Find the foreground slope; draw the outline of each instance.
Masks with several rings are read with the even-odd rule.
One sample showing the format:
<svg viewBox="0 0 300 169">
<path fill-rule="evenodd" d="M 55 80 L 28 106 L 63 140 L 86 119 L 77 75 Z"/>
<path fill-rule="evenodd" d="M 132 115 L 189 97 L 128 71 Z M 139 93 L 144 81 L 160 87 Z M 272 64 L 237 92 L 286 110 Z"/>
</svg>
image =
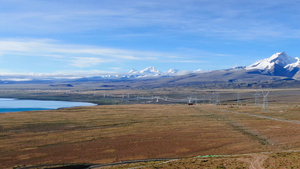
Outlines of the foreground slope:
<svg viewBox="0 0 300 169">
<path fill-rule="evenodd" d="M 86 163 L 99 164 L 141 159 L 166 158 L 185 158 L 208 155 L 229 155 L 262 152 L 279 152 L 289 150 L 297 150 L 300 146 L 300 136 L 296 134 L 300 129 L 300 124 L 257 117 L 255 114 L 272 117 L 290 119 L 296 121 L 300 120 L 295 112 L 300 111 L 298 107 L 271 107 L 274 111 L 264 113 L 258 108 L 253 106 L 229 108 L 229 106 L 222 106 L 200 105 L 189 107 L 185 105 L 120 105 L 118 106 L 102 106 L 73 108 L 50 111 L 25 112 L 0 114 L 1 138 L 0 136 L 1 154 L 0 163 L 3 168 L 8 168 L 18 165 L 32 165 L 66 163 Z M 280 117 L 279 111 L 283 111 L 284 117 Z M 236 112 L 242 112 L 254 114 L 250 115 Z"/>
</svg>

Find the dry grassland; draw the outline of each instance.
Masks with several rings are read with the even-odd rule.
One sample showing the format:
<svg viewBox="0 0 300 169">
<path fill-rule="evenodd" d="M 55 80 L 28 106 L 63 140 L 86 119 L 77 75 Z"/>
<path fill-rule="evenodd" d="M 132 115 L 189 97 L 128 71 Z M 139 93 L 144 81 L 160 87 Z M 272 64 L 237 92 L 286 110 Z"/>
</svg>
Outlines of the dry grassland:
<svg viewBox="0 0 300 169">
<path fill-rule="evenodd" d="M 47 111 L 8 113 L 0 114 L 0 160 L 1 168 L 9 168 L 19 165 L 27 165 L 25 166 L 44 164 L 73 163 L 91 163 L 98 164 L 140 159 L 169 158 L 188 158 L 181 160 L 149 167 L 169 168 L 192 165 L 199 167 L 221 167 L 225 165 L 231 165 L 235 168 L 250 167 L 249 159 L 256 159 L 253 157 L 220 157 L 211 159 L 191 158 L 202 155 L 228 155 L 263 152 L 281 152 L 287 150 L 299 150 L 300 146 L 300 124 L 289 122 L 279 121 L 231 112 L 244 112 L 293 120 L 300 120 L 298 114 L 300 107 L 286 107 L 282 106 L 272 107 L 270 112 L 261 112 L 259 108 L 252 106 L 241 106 L 233 108 L 226 106 L 198 105 L 192 106 L 171 105 L 126 105 L 81 107 Z M 279 165 L 275 159 L 282 155 L 276 153 L 272 156 L 268 156 L 263 163 L 264 167 Z M 300 157 L 292 154 L 293 157 Z"/>
<path fill-rule="evenodd" d="M 155 169 L 171 169 L 175 168 L 179 169 L 194 168 L 217 169 L 227 169 L 225 168 L 234 169 L 245 169 L 243 168 L 252 169 L 283 169 L 300 168 L 300 162 L 299 160 L 300 156 L 300 152 L 284 152 L 280 153 L 259 153 L 240 155 L 224 156 L 220 157 L 216 157 L 210 158 L 212 157 L 200 158 L 197 157 L 193 158 L 186 158 L 164 162 L 156 163 L 142 163 L 121 165 L 109 167 L 102 167 L 106 169 L 132 168 Z"/>
</svg>

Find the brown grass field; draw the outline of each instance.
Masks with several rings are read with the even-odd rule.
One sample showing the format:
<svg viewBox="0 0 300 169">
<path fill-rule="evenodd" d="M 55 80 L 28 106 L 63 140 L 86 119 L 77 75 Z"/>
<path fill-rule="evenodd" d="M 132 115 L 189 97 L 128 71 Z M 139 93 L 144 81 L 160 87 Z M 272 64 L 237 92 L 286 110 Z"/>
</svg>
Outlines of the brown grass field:
<svg viewBox="0 0 300 169">
<path fill-rule="evenodd" d="M 47 111 L 42 111 L 7 113 L 0 114 L 0 168 L 12 168 L 18 166 L 31 166 L 44 164 L 85 163 L 100 164 L 142 159 L 179 158 L 179 160 L 163 162 L 152 162 L 115 166 L 111 168 L 126 168 L 142 166 L 146 168 L 259 168 L 299 168 L 300 148 L 300 123 L 296 123 L 300 120 L 300 106 L 293 104 L 271 104 L 269 112 L 261 112 L 261 108 L 248 105 L 233 106 L 231 109 L 229 105 L 197 105 L 189 106 L 182 104 L 154 105 L 149 104 L 137 104 L 133 105 L 120 105 L 85 107 L 80 107 Z M 265 116 L 294 121 L 283 121 L 264 118 Z M 227 155 L 218 157 L 197 157 L 206 155 Z M 252 116 L 248 114 L 260 115 L 264 117 Z"/>
</svg>

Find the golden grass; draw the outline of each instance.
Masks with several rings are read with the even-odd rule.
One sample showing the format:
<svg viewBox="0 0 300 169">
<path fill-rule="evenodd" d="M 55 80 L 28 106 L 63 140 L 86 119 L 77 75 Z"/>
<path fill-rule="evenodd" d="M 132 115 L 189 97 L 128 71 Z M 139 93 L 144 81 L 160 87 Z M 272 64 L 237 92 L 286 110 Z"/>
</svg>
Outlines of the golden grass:
<svg viewBox="0 0 300 169">
<path fill-rule="evenodd" d="M 299 141 L 300 137 L 296 134 L 300 128 L 300 124 L 288 123 L 221 111 L 226 109 L 257 114 L 262 114 L 259 109 L 250 106 L 231 109 L 225 106 L 198 105 L 194 106 L 178 105 L 116 105 L 110 106 L 79 107 L 49 111 L 44 111 L 9 113 L 0 114 L 0 163 L 3 168 L 8 168 L 18 165 L 28 165 L 70 163 L 108 163 L 129 160 L 156 158 L 173 158 L 194 157 L 199 155 L 220 154 L 238 154 L 268 151 L 281 151 L 287 149 L 295 149 L 300 146 Z M 285 109 L 277 108 L 290 115 L 285 118 L 296 119 L 298 108 Z M 243 167 L 242 163 L 236 161 L 236 166 Z M 203 162 L 198 161 L 201 165 L 205 166 Z"/>
</svg>

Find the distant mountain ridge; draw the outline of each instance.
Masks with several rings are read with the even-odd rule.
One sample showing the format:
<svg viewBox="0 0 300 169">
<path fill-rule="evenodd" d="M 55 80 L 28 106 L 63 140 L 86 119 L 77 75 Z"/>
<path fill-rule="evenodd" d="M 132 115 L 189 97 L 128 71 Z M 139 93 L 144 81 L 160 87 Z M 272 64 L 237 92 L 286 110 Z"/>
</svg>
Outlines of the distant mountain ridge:
<svg viewBox="0 0 300 169">
<path fill-rule="evenodd" d="M 192 73 L 192 71 L 181 71 L 177 69 L 170 69 L 167 71 L 163 72 L 159 70 L 152 66 L 150 66 L 142 70 L 138 71 L 134 69 L 130 70 L 128 75 L 124 75 L 124 77 L 133 78 L 138 78 L 151 77 L 168 76 L 173 76 L 182 75 L 190 73 Z"/>
<path fill-rule="evenodd" d="M 167 83 L 178 83 L 183 84 L 203 82 L 233 82 L 273 80 L 285 79 L 286 78 L 291 79 L 300 80 L 300 59 L 291 57 L 284 52 L 274 53 L 270 58 L 260 60 L 249 66 L 243 66 L 234 68 L 217 70 L 211 71 L 204 71 L 200 69 L 195 71 L 181 71 L 177 69 L 171 69 L 167 71 L 161 71 L 152 66 L 146 68 L 141 70 L 137 70 L 133 69 L 127 73 L 102 75 L 84 76 L 77 75 L 71 76 L 63 75 L 65 76 L 52 75 L 54 76 L 44 76 L 31 74 L 22 76 L 23 75 L 14 76 L 4 75 L 0 76 L 0 82 L 5 83 L 10 82 L 21 83 L 25 81 L 30 82 L 30 81 L 39 83 L 42 81 L 66 81 L 64 82 L 73 81 L 82 81 L 80 82 L 88 81 L 111 80 L 135 80 L 152 79 L 166 82 Z"/>
</svg>

